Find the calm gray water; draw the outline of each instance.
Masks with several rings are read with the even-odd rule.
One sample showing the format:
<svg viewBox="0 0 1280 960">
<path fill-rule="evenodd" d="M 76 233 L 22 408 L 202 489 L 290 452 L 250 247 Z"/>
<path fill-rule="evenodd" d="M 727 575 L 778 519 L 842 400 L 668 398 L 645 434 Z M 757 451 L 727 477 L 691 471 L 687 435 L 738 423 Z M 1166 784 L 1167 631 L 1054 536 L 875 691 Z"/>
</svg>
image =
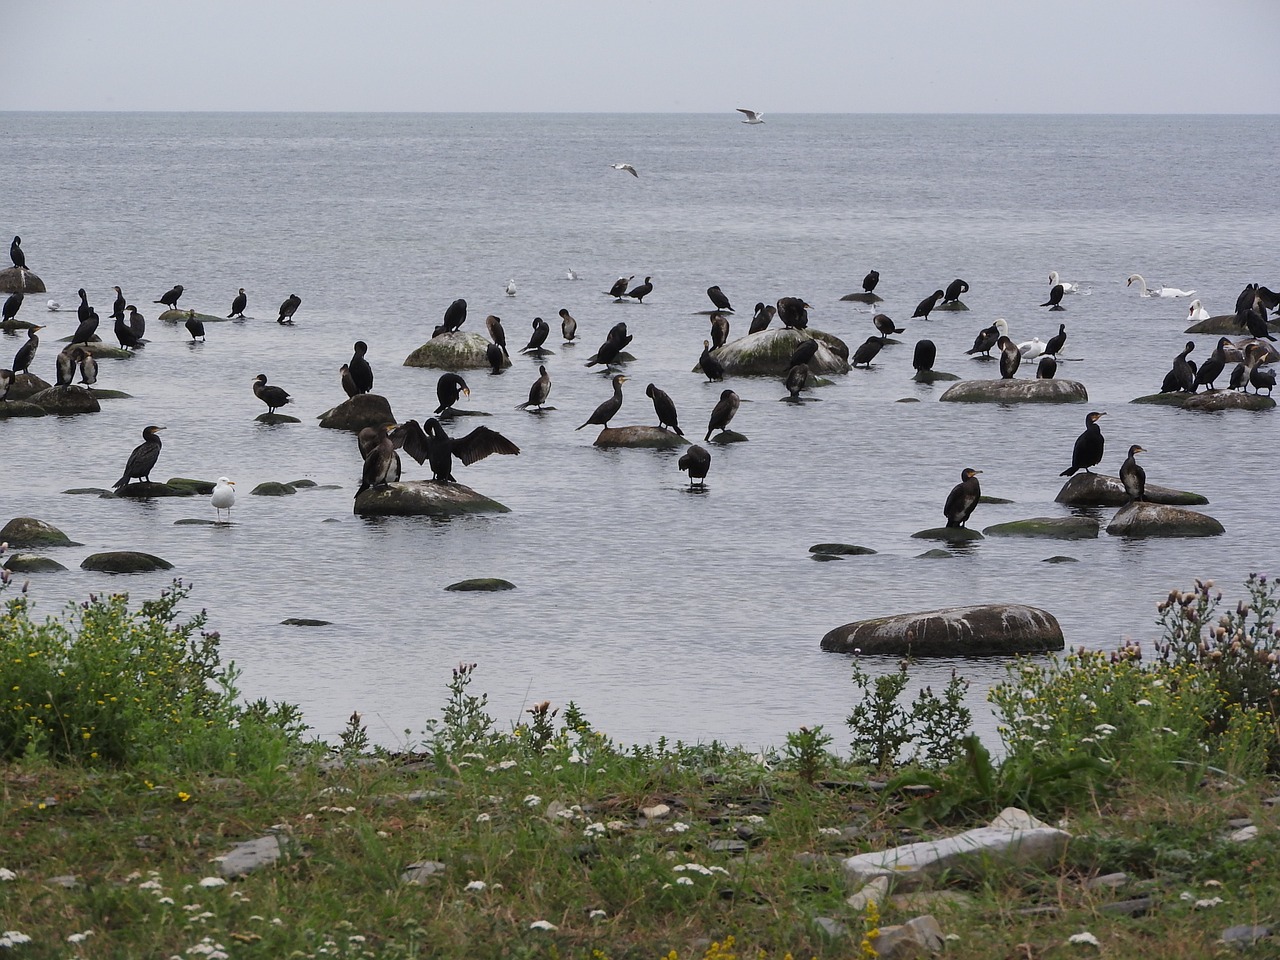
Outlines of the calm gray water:
<svg viewBox="0 0 1280 960">
<path fill-rule="evenodd" d="M 1199 414 L 1127 404 L 1156 388 L 1185 339 L 1187 300 L 1142 299 L 1123 283 L 1128 274 L 1195 291 L 1212 314 L 1228 312 L 1247 281 L 1277 286 L 1273 162 L 1280 135 L 1275 117 L 777 116 L 751 128 L 726 115 L 160 115 L 7 113 L 0 148 L 8 185 L 0 235 L 22 234 L 29 265 L 70 312 L 50 314 L 30 296 L 20 317 L 50 322 L 35 370 L 52 381 L 55 341 L 74 330 L 77 286 L 107 315 L 115 283 L 152 319 L 160 293 L 184 283 L 182 306 L 225 315 L 238 286 L 248 290 L 252 322 L 210 326 L 206 345 L 190 347 L 181 328 L 150 323 L 151 344 L 132 361 L 103 361 L 99 385 L 132 393 L 92 417 L 0 420 L 4 456 L 0 517 L 40 516 L 85 545 L 57 554 L 72 571 L 36 578 L 31 589 L 47 614 L 95 589 L 154 595 L 170 576 L 104 577 L 76 569 L 82 556 L 102 549 L 141 548 L 172 560 L 243 673 L 244 694 L 299 702 L 318 733 L 331 737 L 359 709 L 378 741 L 394 746 L 438 712 L 452 665 L 474 660 L 493 713 L 505 724 L 537 700 L 576 701 L 598 727 L 625 742 L 667 737 L 775 745 L 799 725 L 825 724 L 841 744 L 853 695 L 847 658 L 818 650 L 826 630 L 851 620 L 969 602 L 1028 601 L 1057 615 L 1071 644 L 1097 648 L 1154 636 L 1154 605 L 1171 587 L 1212 576 L 1233 595 L 1249 571 L 1275 568 L 1274 414 Z M 721 386 L 690 372 L 707 334 L 705 287 L 718 282 L 739 309 L 734 333 L 744 332 L 753 302 L 797 294 L 812 302 L 811 323 L 856 345 L 872 332 L 869 309 L 840 301 L 873 266 L 881 272 L 882 309 L 939 347 L 938 368 L 974 377 L 996 373 L 963 355 L 978 329 L 1003 315 L 1016 341 L 1069 329 L 1064 374 L 1087 384 L 1090 406 L 1000 407 L 937 404 L 940 388 L 912 384 L 909 345 L 890 349 L 800 407 L 781 403 L 778 382 L 736 379 L 745 444 L 715 449 L 707 495 L 689 495 L 672 453 L 594 450 L 594 430 L 573 431 L 610 391 L 603 376 L 582 366 L 611 324 L 625 318 L 636 338 L 621 423 L 653 423 L 646 382 L 666 388 L 698 437 Z M 551 415 L 516 412 L 538 370 L 524 357 L 504 376 L 472 375 L 470 406 L 523 450 L 458 469 L 460 479 L 512 507 L 510 515 L 449 521 L 356 519 L 350 507 L 361 467 L 350 435 L 317 428 L 312 417 L 343 399 L 336 372 L 356 339 L 368 340 L 377 386 L 400 418 L 430 414 L 438 372 L 401 366 L 456 296 L 469 300 L 468 330 L 495 312 L 520 346 L 532 320 L 566 307 L 579 319 L 582 344 L 563 348 L 554 322 Z M 908 535 L 941 522 L 941 504 L 965 465 L 983 469 L 983 491 L 1016 502 L 978 508 L 971 525 L 1065 512 L 1053 500 L 1087 409 L 1105 410 L 1108 473 L 1138 441 L 1150 481 L 1205 493 L 1228 535 L 1209 540 L 986 541 L 947 560 L 916 559 L 929 545 Z M 110 485 L 148 422 L 168 427 L 157 476 L 234 477 L 241 494 L 231 527 L 174 526 L 181 517 L 213 517 L 206 498 L 141 503 L 61 494 L 70 487 Z M 302 425 L 263 427 L 249 381 L 260 372 L 292 392 Z M 969 312 L 906 322 L 917 301 L 958 276 L 970 282 Z M 304 478 L 343 487 L 276 499 L 247 496 L 259 481 Z M 629 274 L 654 276 L 646 303 L 616 305 L 600 291 Z M 873 546 L 876 556 L 815 564 L 807 547 L 830 539 Z M 1086 288 L 1061 314 L 1041 309 L 1050 269 Z M 520 588 L 501 595 L 444 593 L 444 585 L 471 576 L 505 576 Z M 962 662 L 977 710 L 1003 663 Z M 294 329 L 273 322 L 288 293 L 303 298 Z M 952 663 L 915 665 L 920 682 L 942 682 Z M 314 630 L 279 625 L 298 615 L 334 621 Z M 618 160 L 635 164 L 639 179 L 608 168 Z M 5 334 L 0 343 L 6 361 L 21 339 Z M 406 460 L 406 478 L 428 475 Z M 1080 563 L 1043 564 L 1057 553 Z"/>
</svg>

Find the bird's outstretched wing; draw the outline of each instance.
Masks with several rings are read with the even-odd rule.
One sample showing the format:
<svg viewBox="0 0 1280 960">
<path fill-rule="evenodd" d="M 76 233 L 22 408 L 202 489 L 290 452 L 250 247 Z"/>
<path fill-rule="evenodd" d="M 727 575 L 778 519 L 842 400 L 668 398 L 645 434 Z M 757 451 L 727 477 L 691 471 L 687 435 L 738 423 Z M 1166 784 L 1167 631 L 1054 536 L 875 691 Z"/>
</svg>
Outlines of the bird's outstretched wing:
<svg viewBox="0 0 1280 960">
<path fill-rule="evenodd" d="M 479 426 L 465 436 L 453 440 L 453 454 L 467 466 L 493 454 L 518 455 L 520 451 L 517 445 L 499 433 L 485 426 Z"/>
<path fill-rule="evenodd" d="M 420 424 L 413 420 L 409 421 L 397 428 L 397 433 L 403 432 L 403 450 L 419 464 L 424 463 L 430 455 L 433 440 L 425 433 Z"/>
<path fill-rule="evenodd" d="M 757 121 L 762 118 L 762 114 L 756 111 L 745 108 L 736 108 L 737 111 L 743 113 L 746 117 L 748 121 Z"/>
</svg>

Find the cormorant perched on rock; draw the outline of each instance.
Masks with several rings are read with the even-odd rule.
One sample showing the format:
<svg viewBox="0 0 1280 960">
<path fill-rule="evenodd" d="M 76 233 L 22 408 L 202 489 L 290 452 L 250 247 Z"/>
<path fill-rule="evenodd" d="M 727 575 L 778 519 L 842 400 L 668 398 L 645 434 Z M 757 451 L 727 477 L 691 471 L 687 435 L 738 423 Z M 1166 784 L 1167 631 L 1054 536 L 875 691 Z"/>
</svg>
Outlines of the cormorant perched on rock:
<svg viewBox="0 0 1280 960">
<path fill-rule="evenodd" d="M 121 347 L 125 349 L 135 349 L 140 343 L 139 338 L 135 335 L 131 323 L 119 318 L 114 324 L 114 332 Z M 130 319 L 138 314 L 135 306 L 131 305 L 127 308 L 130 313 Z"/>
<path fill-rule="evenodd" d="M 1144 448 L 1135 444 L 1129 448 L 1127 458 L 1120 469 L 1119 477 L 1130 500 L 1140 502 L 1144 499 L 1146 476 L 1144 469 L 1137 463 L 1136 456 L 1140 453 L 1146 452 Z"/>
<path fill-rule="evenodd" d="M 392 435 L 400 429 L 394 424 L 386 424 L 381 427 L 362 430 L 358 440 L 363 457 L 362 478 L 355 494 L 357 498 L 366 489 L 382 487 L 400 480 L 401 464 Z M 373 432 L 367 435 L 365 430 Z"/>
<path fill-rule="evenodd" d="M 905 328 L 898 328 L 892 319 L 887 315 L 882 313 L 878 313 L 873 316 L 872 321 L 876 329 L 880 332 L 882 339 L 886 339 L 891 335 L 905 332 Z"/>
<path fill-rule="evenodd" d="M 358 395 L 362 392 L 355 382 L 350 372 L 349 365 L 344 363 L 339 368 L 341 386 L 349 399 Z"/>
<path fill-rule="evenodd" d="M 819 345 L 817 339 L 811 337 L 802 341 L 795 349 L 785 365 L 783 370 L 788 370 L 799 364 L 807 364 L 816 355 Z"/>
<path fill-rule="evenodd" d="M 70 344 L 58 353 L 56 360 L 56 386 L 69 388 L 73 383 L 78 364 L 86 354 L 82 348 L 74 344 Z"/>
<path fill-rule="evenodd" d="M 776 308 L 771 305 L 767 306 L 761 302 L 756 305 L 752 320 L 747 334 L 753 334 L 766 330 L 774 317 L 776 313 Z"/>
<path fill-rule="evenodd" d="M 1255 289 L 1253 301 L 1247 310 L 1237 312 L 1237 318 L 1246 328 L 1251 336 L 1257 339 L 1266 339 L 1274 342 L 1276 338 L 1269 330 L 1266 313 L 1266 308 L 1258 296 Z"/>
<path fill-rule="evenodd" d="M 198 339 L 204 342 L 205 336 L 205 331 L 204 322 L 196 316 L 195 311 L 189 311 L 188 316 L 184 323 L 186 329 L 194 342 Z"/>
<path fill-rule="evenodd" d="M 1079 469 L 1084 469 L 1086 473 L 1091 473 L 1090 467 L 1101 462 L 1105 444 L 1105 439 L 1098 425 L 1098 420 L 1107 414 L 1099 412 L 1090 412 L 1086 418 L 1086 428 L 1077 438 L 1073 448 L 1072 463 L 1069 468 L 1061 472 L 1059 476 L 1073 476 Z"/>
<path fill-rule="evenodd" d="M 301 303 L 301 298 L 294 294 L 290 294 L 281 304 L 277 321 L 280 324 L 287 324 L 292 325 L 294 316 Z"/>
<path fill-rule="evenodd" d="M 129 315 L 129 328 L 135 340 L 142 343 L 145 333 L 145 317 L 136 310 L 136 308 L 131 308 Z"/>
<path fill-rule="evenodd" d="M 649 383 L 645 391 L 647 396 L 651 398 L 659 421 L 659 428 L 669 427 L 680 436 L 685 436 L 678 424 L 678 416 L 676 407 L 670 396 L 653 383 Z"/>
<path fill-rule="evenodd" d="M 634 275 L 625 278 L 621 277 L 614 282 L 607 294 L 609 296 L 614 297 L 616 302 L 620 302 L 626 294 L 630 281 L 634 279 Z"/>
<path fill-rule="evenodd" d="M 991 348 L 995 347 L 1000 337 L 1008 334 L 1007 322 L 1002 318 L 998 318 L 992 326 L 982 329 L 976 337 L 972 348 L 965 353 L 969 355 L 981 353 L 989 357 Z"/>
<path fill-rule="evenodd" d="M 112 312 L 110 316 L 113 320 L 118 319 L 122 319 L 126 308 L 127 302 L 123 295 L 122 290 L 120 286 L 113 286 L 112 288 L 116 294 L 114 299 Z"/>
<path fill-rule="evenodd" d="M 1270 396 L 1277 382 L 1277 375 L 1275 370 L 1264 369 L 1258 365 L 1250 372 L 1249 383 L 1253 386 L 1256 394 L 1265 388 Z"/>
<path fill-rule="evenodd" d="M 11 243 L 10 250 L 10 254 L 14 267 L 22 270 L 26 270 L 26 264 L 25 255 L 21 248 L 21 237 L 15 235 Z"/>
<path fill-rule="evenodd" d="M 1048 300 L 1039 306 L 1049 306 L 1053 310 L 1063 310 L 1066 309 L 1060 305 L 1065 292 L 1064 284 L 1058 283 L 1051 288 Z"/>
<path fill-rule="evenodd" d="M 267 378 L 265 374 L 259 374 L 252 382 L 253 393 L 268 406 L 268 413 L 274 414 L 277 408 L 292 402 L 292 398 L 284 389 L 277 386 L 267 384 Z"/>
<path fill-rule="evenodd" d="M 82 323 L 94 312 L 87 299 L 87 293 L 84 288 L 80 288 L 77 292 L 80 300 L 77 310 L 78 320 Z M 123 312 L 120 317 L 123 318 Z"/>
<path fill-rule="evenodd" d="M 374 383 L 374 374 L 366 358 L 368 346 L 364 340 L 357 340 L 353 346 L 353 355 L 347 366 L 351 377 L 359 393 L 371 393 Z"/>
<path fill-rule="evenodd" d="M 14 293 L 7 297 L 3 305 L 2 315 L 0 313 L 0 322 L 9 322 L 15 318 L 25 298 L 23 293 Z"/>
<path fill-rule="evenodd" d="M 619 411 L 623 403 L 622 385 L 628 379 L 625 375 L 619 374 L 612 377 L 613 391 L 612 397 L 600 404 L 587 420 L 575 430 L 580 430 L 591 424 L 596 424 L 607 428 L 609 422 Z"/>
<path fill-rule="evenodd" d="M 711 330 L 711 340 L 713 348 L 717 348 L 723 345 L 728 341 L 730 329 L 730 323 L 728 319 L 724 314 L 718 313 L 712 315 L 710 324 Z"/>
<path fill-rule="evenodd" d="M 712 433 L 717 429 L 725 431 L 740 407 L 740 398 L 732 389 L 725 389 L 722 393 L 711 414 L 704 441 L 710 440 Z"/>
<path fill-rule="evenodd" d="M 689 474 L 691 490 L 695 485 L 705 487 L 705 478 L 709 470 L 711 459 L 710 452 L 700 445 L 694 444 L 689 447 L 677 461 L 678 469 Z"/>
<path fill-rule="evenodd" d="M 931 311 L 935 309 L 941 299 L 945 296 L 945 292 L 939 289 L 919 303 L 912 315 L 913 319 L 918 318 L 927 319 Z"/>
<path fill-rule="evenodd" d="M 784 377 L 784 385 L 789 394 L 788 400 L 800 400 L 799 394 L 806 387 L 811 370 L 805 362 L 791 366 Z"/>
<path fill-rule="evenodd" d="M 79 368 L 81 376 L 80 383 L 87 386 L 91 386 L 96 383 L 98 374 L 98 364 L 91 352 L 82 350 L 79 362 Z"/>
<path fill-rule="evenodd" d="M 231 311 L 227 316 L 228 319 L 245 319 L 244 315 L 244 311 L 247 306 L 247 297 L 244 288 L 238 288 L 238 292 L 231 305 Z"/>
<path fill-rule="evenodd" d="M 1161 388 L 1161 393 L 1172 392 L 1195 392 L 1196 387 L 1197 371 L 1187 358 L 1194 349 L 1195 343 L 1189 340 L 1185 345 L 1184 350 L 1174 359 L 1172 369 L 1165 375 Z"/>
<path fill-rule="evenodd" d="M 491 370 L 491 375 L 498 375 L 502 373 L 506 359 L 502 347 L 495 343 L 491 342 L 486 345 L 486 358 Z"/>
<path fill-rule="evenodd" d="M 407 421 L 403 449 L 419 463 L 429 462 L 434 481 L 445 483 L 457 483 L 452 474 L 452 461 L 455 456 L 466 466 L 494 454 L 519 455 L 519 447 L 501 434 L 485 426 L 479 426 L 463 437 L 449 438 L 437 418 L 431 417 L 419 428 L 415 421 Z"/>
<path fill-rule="evenodd" d="M 801 298 L 791 297 L 783 297 L 777 301 L 776 311 L 778 317 L 785 327 L 796 329 L 806 329 L 809 321 L 807 311 L 811 306 Z"/>
<path fill-rule="evenodd" d="M 577 321 L 569 312 L 566 308 L 562 308 L 557 312 L 561 319 L 562 335 L 566 342 L 573 342 L 577 333 Z"/>
<path fill-rule="evenodd" d="M 869 271 L 863 279 L 862 286 L 864 293 L 870 293 L 874 291 L 880 279 L 880 275 L 878 271 L 873 269 Z"/>
<path fill-rule="evenodd" d="M 718 285 L 713 285 L 706 290 L 707 294 L 718 312 L 722 311 L 733 312 L 733 309 L 727 297 Z"/>
<path fill-rule="evenodd" d="M 1036 379 L 1047 380 L 1053 379 L 1056 375 L 1058 364 L 1056 359 L 1052 356 L 1045 354 L 1040 357 L 1037 365 L 1036 374 Z"/>
<path fill-rule="evenodd" d="M 1249 384 L 1252 382 L 1256 369 L 1265 357 L 1266 351 L 1262 345 L 1256 342 L 1250 342 L 1244 349 L 1242 361 L 1234 368 L 1230 378 L 1229 387 L 1234 390 L 1240 388 L 1247 394 Z M 17 371 L 17 364 L 15 360 L 15 374 Z"/>
<path fill-rule="evenodd" d="M 494 315 L 488 315 L 486 318 L 486 329 L 491 341 L 499 346 L 503 353 L 504 357 L 509 356 L 505 331 L 500 318 Z"/>
<path fill-rule="evenodd" d="M 549 395 L 552 380 L 544 364 L 539 366 L 539 378 L 531 385 L 527 402 L 517 405 L 516 409 L 526 409 L 531 406 L 537 407 L 541 411 Z"/>
<path fill-rule="evenodd" d="M 925 339 L 917 342 L 914 349 L 913 360 L 913 368 L 917 371 L 925 371 L 932 370 L 936 359 L 936 344 L 931 340 Z"/>
<path fill-rule="evenodd" d="M 1216 389 L 1214 384 L 1225 368 L 1226 360 L 1226 349 L 1231 346 L 1231 341 L 1224 336 L 1219 338 L 1217 345 L 1209 357 L 1198 368 L 1195 375 L 1194 389 L 1198 390 L 1199 385 L 1204 385 L 1210 390 Z"/>
<path fill-rule="evenodd" d="M 712 347 L 709 340 L 704 340 L 704 347 L 698 363 L 709 381 L 719 381 L 723 380 L 725 373 L 724 367 L 719 360 L 712 355 Z"/>
<path fill-rule="evenodd" d="M 981 494 L 980 486 L 977 476 L 983 472 L 972 468 L 965 468 L 961 475 L 961 482 L 952 488 L 945 502 L 943 512 L 947 522 L 946 527 L 964 527 L 980 500 Z"/>
<path fill-rule="evenodd" d="M 861 365 L 869 369 L 871 362 L 878 354 L 882 348 L 884 342 L 883 338 L 875 336 L 869 336 L 863 343 L 856 348 L 851 363 L 854 368 Z"/>
<path fill-rule="evenodd" d="M 37 332 L 45 328 L 42 324 L 27 329 L 27 338 L 15 355 L 13 363 L 12 372 L 15 376 L 22 373 L 29 373 L 29 366 L 34 360 L 39 344 L 39 339 Z"/>
<path fill-rule="evenodd" d="M 88 343 L 93 342 L 100 320 L 94 308 L 90 307 L 86 317 L 81 319 L 72 337 L 72 343 Z"/>
<path fill-rule="evenodd" d="M 646 276 L 644 282 L 626 293 L 627 297 L 637 300 L 637 302 L 643 302 L 644 297 L 652 293 L 653 287 L 650 276 Z"/>
<path fill-rule="evenodd" d="M 942 301 L 943 304 L 958 302 L 961 295 L 968 292 L 970 288 L 967 282 L 961 279 L 957 278 L 950 283 L 946 289 Z"/>
<path fill-rule="evenodd" d="M 1065 328 L 1065 324 L 1060 324 L 1059 332 L 1051 337 L 1045 346 L 1043 354 L 1053 356 L 1055 359 L 1061 351 L 1066 342 L 1067 336 Z"/>
<path fill-rule="evenodd" d="M 458 401 L 461 395 L 470 396 L 470 391 L 465 381 L 460 375 L 450 372 L 441 375 L 437 381 L 436 392 L 439 404 L 434 413 L 438 415 L 452 408 Z"/>
<path fill-rule="evenodd" d="M 163 304 L 171 309 L 176 309 L 179 300 L 183 293 L 184 289 L 183 285 L 179 284 L 175 284 L 170 290 L 160 296 L 162 297 L 152 302 Z"/>
<path fill-rule="evenodd" d="M 164 427 L 149 425 L 143 431 L 143 443 L 134 448 L 127 460 L 122 477 L 113 484 L 113 489 L 118 490 L 125 486 L 132 479 L 149 480 L 150 471 L 154 468 L 161 451 L 162 444 L 158 434 Z"/>
<path fill-rule="evenodd" d="M 585 366 L 590 367 L 597 364 L 611 365 L 632 340 L 634 336 L 629 334 L 625 322 L 620 322 L 612 327 L 609 331 L 604 342 L 593 356 L 586 361 Z"/>
<path fill-rule="evenodd" d="M 1014 379 L 1021 362 L 1021 352 L 1018 346 L 1007 336 L 1001 336 L 997 341 L 997 345 L 1000 349 L 999 368 L 1002 379 Z"/>
<path fill-rule="evenodd" d="M 531 324 L 532 328 L 531 338 L 522 352 L 539 351 L 543 350 L 543 345 L 548 337 L 550 332 L 549 324 L 540 317 L 535 317 Z"/>
</svg>

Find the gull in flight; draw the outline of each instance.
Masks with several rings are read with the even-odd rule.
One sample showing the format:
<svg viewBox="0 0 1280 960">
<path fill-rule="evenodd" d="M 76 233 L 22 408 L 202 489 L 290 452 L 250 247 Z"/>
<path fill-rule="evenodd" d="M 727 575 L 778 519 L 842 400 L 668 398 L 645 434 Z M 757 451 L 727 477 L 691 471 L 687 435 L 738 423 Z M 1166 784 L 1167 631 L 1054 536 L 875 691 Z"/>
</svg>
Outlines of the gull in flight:
<svg viewBox="0 0 1280 960">
<path fill-rule="evenodd" d="M 740 122 L 748 124 L 760 124 L 764 123 L 763 114 L 756 111 L 744 108 L 736 108 L 738 112 L 744 114 L 745 118 Z"/>
<path fill-rule="evenodd" d="M 628 163 L 614 163 L 610 166 L 616 170 L 628 172 L 633 176 L 638 178 L 638 174 L 634 166 Z"/>
</svg>

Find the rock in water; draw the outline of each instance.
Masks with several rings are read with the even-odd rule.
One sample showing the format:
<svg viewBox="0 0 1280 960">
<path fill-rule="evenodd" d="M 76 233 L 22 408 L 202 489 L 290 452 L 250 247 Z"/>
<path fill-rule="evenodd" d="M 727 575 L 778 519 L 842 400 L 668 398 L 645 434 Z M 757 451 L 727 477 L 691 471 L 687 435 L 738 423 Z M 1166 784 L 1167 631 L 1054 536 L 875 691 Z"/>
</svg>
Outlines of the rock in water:
<svg viewBox="0 0 1280 960">
<path fill-rule="evenodd" d="M 443 517 L 474 513 L 510 513 L 510 508 L 478 493 L 464 484 L 429 481 L 403 481 L 365 490 L 356 497 L 353 512 L 362 516 L 420 516 Z"/>
<path fill-rule="evenodd" d="M 19 293 L 28 294 L 43 293 L 47 292 L 44 282 L 35 274 L 29 270 L 22 270 L 17 267 L 10 267 L 0 271 L 0 293 L 5 294 Z"/>
<path fill-rule="evenodd" d="M 798 346 L 806 340 L 816 339 L 819 344 L 817 352 L 807 363 L 812 374 L 848 373 L 850 367 L 845 358 L 849 355 L 848 345 L 835 336 L 810 327 L 804 330 L 788 328 L 767 330 L 731 341 L 712 351 L 712 356 L 722 364 L 726 375 L 740 375 L 781 376 L 786 372 L 788 362 Z M 701 372 L 701 366 L 695 365 L 692 372 Z"/>
<path fill-rule="evenodd" d="M 159 557 L 145 553 L 133 551 L 111 551 L 90 555 L 81 564 L 81 568 L 90 571 L 117 574 L 138 573 L 172 569 L 173 564 Z"/>
<path fill-rule="evenodd" d="M 1080 472 L 1068 479 L 1055 498 L 1055 502 L 1073 506 L 1124 506 L 1130 499 L 1119 478 L 1100 474 Z M 1201 495 L 1147 483 L 1144 492 L 1145 502 L 1181 506 L 1203 505 L 1210 501 Z"/>
<path fill-rule="evenodd" d="M 1037 517 L 997 524 L 983 529 L 984 537 L 1045 537 L 1069 540 L 1098 537 L 1100 522 L 1092 517 L 1069 516 L 1067 517 Z"/>
<path fill-rule="evenodd" d="M 17 553 L 6 558 L 3 565 L 5 569 L 15 572 L 24 573 L 35 573 L 65 571 L 66 567 L 53 559 L 30 553 Z"/>
<path fill-rule="evenodd" d="M 358 432 L 368 426 L 378 427 L 396 421 L 386 397 L 374 394 L 359 394 L 318 416 L 320 427 Z"/>
<path fill-rule="evenodd" d="M 79 546 L 70 540 L 65 533 L 47 522 L 35 518 L 25 517 L 17 517 L 9 521 L 0 531 L 0 542 L 7 542 L 11 548 L 27 548 L 57 546 Z"/>
<path fill-rule="evenodd" d="M 594 442 L 595 446 L 603 448 L 621 447 L 642 448 L 658 448 L 663 449 L 676 448 L 689 445 L 689 440 L 671 431 L 652 426 L 638 425 L 614 428 L 604 428 Z"/>
<path fill-rule="evenodd" d="M 490 341 L 482 334 L 454 331 L 433 338 L 413 351 L 406 359 L 403 365 L 413 367 L 423 367 L 447 370 L 486 369 L 490 366 L 487 357 L 487 347 Z M 511 358 L 504 356 L 502 367 L 511 367 Z"/>
<path fill-rule="evenodd" d="M 1043 380 L 1039 379 L 997 379 L 993 380 L 966 380 L 957 382 L 947 389 L 939 399 L 947 402 L 1030 403 L 1082 403 L 1088 401 L 1088 394 L 1083 384 L 1075 381 L 1060 379 Z"/>
<path fill-rule="evenodd" d="M 1121 508 L 1107 527 L 1107 533 L 1111 535 L 1133 537 L 1187 537 L 1216 536 L 1225 533 L 1224 528 L 1218 520 L 1207 515 L 1181 507 L 1147 502 L 1132 502 Z"/>
<path fill-rule="evenodd" d="M 981 540 L 984 535 L 977 530 L 967 527 L 950 527 L 944 526 L 922 530 L 912 534 L 912 538 L 940 540 L 953 543 Z"/>
<path fill-rule="evenodd" d="M 1017 604 L 991 604 L 966 606 L 859 621 L 833 629 L 822 638 L 821 649 L 845 653 L 859 651 L 864 655 L 959 656 L 1004 656 L 1064 649 L 1064 637 L 1056 618 L 1044 610 Z"/>
<path fill-rule="evenodd" d="M 506 580 L 498 578 L 474 578 L 453 583 L 445 587 L 445 591 L 462 592 L 497 592 L 517 589 L 514 584 Z"/>
<path fill-rule="evenodd" d="M 1129 401 L 1134 404 L 1161 405 L 1205 412 L 1215 412 L 1223 410 L 1243 410 L 1256 411 L 1273 409 L 1276 405 L 1276 401 L 1270 397 L 1257 394 L 1219 389 L 1221 390 L 1199 392 L 1194 394 L 1183 392 L 1172 392 L 1141 396 Z M 1221 379 L 1225 381 L 1230 372 L 1229 368 Z"/>
<path fill-rule="evenodd" d="M 100 403 L 91 391 L 85 387 L 77 385 L 62 387 L 51 387 L 29 396 L 28 402 L 39 406 L 51 414 L 60 415 L 69 415 L 100 412 Z"/>
</svg>

